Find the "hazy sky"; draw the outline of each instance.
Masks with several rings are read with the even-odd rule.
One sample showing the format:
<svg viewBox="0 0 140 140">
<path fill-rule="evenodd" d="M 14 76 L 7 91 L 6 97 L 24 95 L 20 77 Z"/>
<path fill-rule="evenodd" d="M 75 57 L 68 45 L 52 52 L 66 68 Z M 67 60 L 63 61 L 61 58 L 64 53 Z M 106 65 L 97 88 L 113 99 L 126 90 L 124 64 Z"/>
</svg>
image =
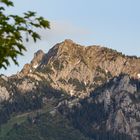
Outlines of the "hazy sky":
<svg viewBox="0 0 140 140">
<path fill-rule="evenodd" d="M 42 40 L 35 44 L 33 42 L 25 43 L 28 49 L 24 57 L 19 57 L 18 59 L 21 66 L 18 67 L 12 64 L 7 70 L 0 70 L 0 73 L 3 73 L 9 75 L 21 70 L 21 69 L 25 63 L 29 63 L 33 57 L 34 52 L 35 52 L 39 49 L 43 49 L 46 53 L 53 45 L 66 39 L 71 39 L 74 41 L 83 45 L 91 45 L 96 44 L 104 46 L 115 49 L 124 53 L 128 55 L 135 55 L 140 56 L 140 7 L 139 9 L 140 4 L 140 0 L 12 0 L 15 4 L 15 8 L 8 9 L 8 13 L 22 14 L 24 12 L 28 10 L 32 10 L 37 12 L 39 16 L 40 15 L 46 17 L 50 21 L 51 25 L 51 29 L 49 32 L 48 30 L 44 31 L 39 30 L 42 36 Z"/>
</svg>

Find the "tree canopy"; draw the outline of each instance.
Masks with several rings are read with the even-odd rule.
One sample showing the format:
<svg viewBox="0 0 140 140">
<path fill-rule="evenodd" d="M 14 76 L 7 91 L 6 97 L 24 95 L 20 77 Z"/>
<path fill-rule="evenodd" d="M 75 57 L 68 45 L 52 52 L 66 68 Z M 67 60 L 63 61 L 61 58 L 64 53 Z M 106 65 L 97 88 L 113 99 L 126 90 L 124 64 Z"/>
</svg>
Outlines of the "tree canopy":
<svg viewBox="0 0 140 140">
<path fill-rule="evenodd" d="M 6 8 L 10 7 L 14 7 L 14 3 L 10 0 L 0 0 L 0 68 L 2 68 L 2 67 L 6 69 L 8 65 L 10 65 L 9 59 L 10 60 L 11 58 L 13 62 L 17 65 L 18 65 L 17 56 L 22 55 L 25 50 L 26 52 L 26 48 L 24 44 L 24 40 L 29 41 L 29 37 L 31 37 L 35 43 L 38 39 L 41 39 L 41 36 L 37 33 L 35 29 L 38 28 L 42 28 L 46 29 L 47 27 L 48 29 L 50 28 L 50 24 L 48 20 L 41 16 L 37 16 L 37 13 L 32 11 L 28 11 L 24 13 L 23 12 L 23 16 L 8 14 L 5 13 L 6 11 L 5 7 Z"/>
</svg>

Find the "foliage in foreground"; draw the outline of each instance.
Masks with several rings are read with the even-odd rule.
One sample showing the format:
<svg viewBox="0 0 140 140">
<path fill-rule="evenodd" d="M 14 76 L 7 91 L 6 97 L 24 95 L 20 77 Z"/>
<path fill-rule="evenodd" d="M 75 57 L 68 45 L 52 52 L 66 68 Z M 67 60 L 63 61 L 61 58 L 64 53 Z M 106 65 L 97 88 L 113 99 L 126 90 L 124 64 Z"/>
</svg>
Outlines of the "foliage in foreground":
<svg viewBox="0 0 140 140">
<path fill-rule="evenodd" d="M 27 42 L 30 36 L 34 41 L 35 42 L 39 39 L 41 39 L 40 35 L 35 31 L 35 28 L 50 28 L 50 26 L 49 21 L 40 16 L 38 16 L 37 17 L 36 12 L 30 11 L 24 13 L 23 16 L 13 15 L 12 14 L 8 15 L 6 13 L 5 6 L 10 7 L 14 7 L 14 3 L 10 0 L 0 0 L 0 68 L 2 68 L 2 67 L 6 69 L 9 64 L 10 66 L 9 59 L 11 59 L 17 65 L 18 65 L 17 56 L 19 55 L 23 55 L 23 51 L 26 51 L 26 47 L 25 47 L 23 42 L 24 40 L 24 36 L 26 36 L 26 40 Z"/>
</svg>

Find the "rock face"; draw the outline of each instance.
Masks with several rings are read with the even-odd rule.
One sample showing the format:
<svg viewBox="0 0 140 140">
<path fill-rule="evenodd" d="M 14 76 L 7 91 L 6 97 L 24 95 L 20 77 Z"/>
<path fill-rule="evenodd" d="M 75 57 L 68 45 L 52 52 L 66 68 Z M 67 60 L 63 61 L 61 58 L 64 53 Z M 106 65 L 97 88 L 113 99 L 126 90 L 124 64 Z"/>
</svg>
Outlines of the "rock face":
<svg viewBox="0 0 140 140">
<path fill-rule="evenodd" d="M 0 85 L 0 94 L 1 92 L 0 98 L 0 102 L 7 100 L 8 100 L 9 96 L 9 94 L 6 88 L 5 87 L 1 87 Z"/>
<path fill-rule="evenodd" d="M 76 128 L 80 129 L 83 134 L 97 140 L 130 140 L 140 140 L 140 58 L 134 57 L 126 56 L 114 50 L 99 46 L 89 46 L 87 47 L 77 44 L 70 40 L 65 40 L 65 41 L 57 44 L 45 54 L 44 52 L 40 50 L 36 52 L 32 61 L 24 66 L 20 73 L 7 77 L 3 75 L 0 76 L 0 104 L 2 107 L 0 114 L 0 124 L 7 120 L 12 112 L 22 112 L 36 109 L 42 107 L 42 104 L 46 103 L 49 98 L 59 98 L 56 108 L 54 109 L 58 111 L 70 120 Z"/>
<path fill-rule="evenodd" d="M 72 101 L 67 102 L 63 102 L 59 107 L 60 112 L 68 117 L 72 121 L 76 128 L 78 128 L 85 134 L 90 136 L 95 139 L 106 140 L 125 140 L 129 139 L 134 140 L 139 140 L 140 138 L 140 85 L 139 87 L 140 81 L 131 79 L 128 75 L 121 75 L 118 77 L 116 77 L 106 84 L 101 87 L 97 88 L 94 92 L 91 93 L 90 97 L 88 97 L 75 103 L 73 102 L 72 108 L 68 105 L 72 103 Z"/>
<path fill-rule="evenodd" d="M 0 103 L 9 99 L 10 98 L 10 94 L 12 94 L 12 91 L 11 93 L 9 89 L 10 89 L 8 82 L 8 77 L 4 76 L 5 75 L 0 75 Z"/>
<path fill-rule="evenodd" d="M 65 40 L 64 42 L 56 44 L 47 54 L 43 53 L 41 50 L 36 53 L 33 59 L 30 64 L 26 64 L 20 73 L 20 76 L 24 77 L 25 76 L 30 76 L 38 78 L 42 77 L 42 78 L 47 80 L 51 83 L 49 84 L 56 89 L 60 90 L 61 89 L 68 93 L 68 94 L 76 96 L 83 98 L 86 96 L 88 96 L 90 92 L 100 85 L 101 85 L 106 82 L 113 77 L 123 73 L 125 73 L 131 75 L 129 76 L 134 78 L 139 79 L 140 71 L 140 59 L 139 59 L 135 57 L 128 57 L 117 52 L 113 50 L 98 46 L 91 46 L 85 47 L 75 43 L 73 41 L 69 40 Z"/>
<path fill-rule="evenodd" d="M 41 50 L 37 51 L 34 55 L 34 57 L 30 64 L 25 64 L 24 68 L 21 70 L 20 75 L 23 76 L 28 75 L 28 74 L 33 72 L 41 63 L 45 55 L 45 53 Z"/>
</svg>

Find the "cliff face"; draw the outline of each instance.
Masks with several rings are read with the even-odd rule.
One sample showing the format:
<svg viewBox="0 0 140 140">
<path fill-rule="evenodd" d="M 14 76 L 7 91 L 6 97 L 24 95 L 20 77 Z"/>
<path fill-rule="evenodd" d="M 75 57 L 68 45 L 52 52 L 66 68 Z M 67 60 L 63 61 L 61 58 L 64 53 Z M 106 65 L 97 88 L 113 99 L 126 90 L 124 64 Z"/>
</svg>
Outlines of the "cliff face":
<svg viewBox="0 0 140 140">
<path fill-rule="evenodd" d="M 102 86 L 98 88 L 90 94 L 90 96 L 82 100 L 78 101 L 67 101 L 61 103 L 59 107 L 59 111 L 64 115 L 68 117 L 73 123 L 74 126 L 79 129 L 85 134 L 95 139 L 96 140 L 100 139 L 101 140 L 139 140 L 140 138 L 140 82 L 137 80 L 132 79 L 127 75 L 120 75 L 119 77 L 115 77 L 109 82 Z"/>
<path fill-rule="evenodd" d="M 27 76 L 42 80 L 40 77 L 49 81 L 51 86 L 55 88 L 60 90 L 61 89 L 67 92 L 68 94 L 76 96 L 83 98 L 88 95 L 93 90 L 100 85 L 101 85 L 106 82 L 110 79 L 115 76 L 117 76 L 122 73 L 125 73 L 136 79 L 140 78 L 140 59 L 139 59 L 135 57 L 129 57 L 110 49 L 98 46 L 89 46 L 87 47 L 79 45 L 70 40 L 65 40 L 64 42 L 57 44 L 51 49 L 49 51 L 46 55 L 42 51 L 38 51 L 35 55 L 33 59 L 30 64 L 26 64 L 23 69 L 20 73 L 19 75 L 22 77 Z"/>
</svg>

